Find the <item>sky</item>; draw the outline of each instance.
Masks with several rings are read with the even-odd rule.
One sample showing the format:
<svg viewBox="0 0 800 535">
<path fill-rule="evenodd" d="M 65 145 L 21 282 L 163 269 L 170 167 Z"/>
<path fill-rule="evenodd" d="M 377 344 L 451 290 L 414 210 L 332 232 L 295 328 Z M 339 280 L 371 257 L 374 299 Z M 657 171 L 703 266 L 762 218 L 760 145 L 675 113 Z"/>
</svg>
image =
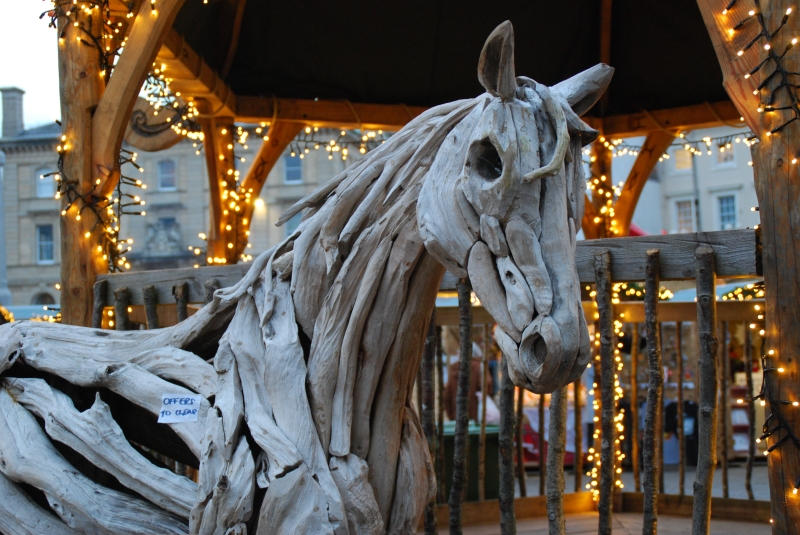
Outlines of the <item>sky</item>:
<svg viewBox="0 0 800 535">
<path fill-rule="evenodd" d="M 24 120 L 26 129 L 51 122 L 60 117 L 57 56 L 57 42 L 55 30 L 48 27 L 49 18 L 38 19 L 39 15 L 48 8 L 51 2 L 40 0 L 0 0 L 3 9 L 0 18 L 0 87 L 16 86 L 24 90 Z"/>
</svg>

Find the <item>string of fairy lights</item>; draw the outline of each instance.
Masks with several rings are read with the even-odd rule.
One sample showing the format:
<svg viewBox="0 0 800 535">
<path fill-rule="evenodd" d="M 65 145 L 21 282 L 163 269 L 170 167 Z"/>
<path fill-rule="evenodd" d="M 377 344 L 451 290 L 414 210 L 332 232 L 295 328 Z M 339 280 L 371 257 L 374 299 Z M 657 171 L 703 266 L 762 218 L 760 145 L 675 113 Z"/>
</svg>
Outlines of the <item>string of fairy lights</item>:
<svg viewBox="0 0 800 535">
<path fill-rule="evenodd" d="M 745 79 L 761 77 L 752 94 L 759 98 L 756 110 L 759 114 L 778 114 L 778 125 L 763 133 L 765 138 L 780 134 L 786 127 L 800 118 L 800 101 L 796 79 L 800 74 L 783 64 L 787 54 L 798 41 L 798 36 L 792 36 L 783 31 L 794 10 L 790 7 L 784 12 L 776 28 L 770 29 L 761 8 L 761 0 L 753 0 L 751 8 L 743 7 L 744 1 L 731 0 L 721 14 L 726 20 L 737 21 L 726 31 L 732 39 L 740 31 L 755 31 L 754 35 L 736 54 L 741 59 L 749 49 L 758 45 L 763 47 L 763 58 L 744 75 Z M 771 348 L 764 351 L 768 341 L 764 337 L 766 332 L 762 329 L 758 332 L 762 337 L 761 361 L 763 378 L 761 391 L 750 402 L 760 401 L 763 407 L 769 402 L 770 412 L 765 421 L 759 441 L 767 441 L 771 438 L 773 443 L 767 447 L 764 454 L 768 455 L 786 443 L 790 443 L 800 450 L 800 442 L 783 413 L 784 407 L 797 407 L 800 402 L 795 400 L 778 399 L 773 391 L 773 382 L 767 380 L 767 374 L 784 373 L 777 352 Z M 795 497 L 800 489 L 800 474 L 797 474 L 792 493 Z M 763 297 L 763 283 L 748 289 Z M 790 160 L 792 165 L 796 164 L 800 154 L 799 148 Z M 762 319 L 764 314 L 757 308 Z"/>
</svg>

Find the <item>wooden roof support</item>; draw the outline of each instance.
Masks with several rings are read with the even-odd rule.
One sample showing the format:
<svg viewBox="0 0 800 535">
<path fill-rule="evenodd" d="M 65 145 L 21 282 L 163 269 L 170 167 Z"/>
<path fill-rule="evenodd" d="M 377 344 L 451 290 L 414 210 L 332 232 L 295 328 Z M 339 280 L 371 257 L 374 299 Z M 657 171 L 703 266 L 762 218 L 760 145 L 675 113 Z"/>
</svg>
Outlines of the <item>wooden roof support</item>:
<svg viewBox="0 0 800 535">
<path fill-rule="evenodd" d="M 100 100 L 92 120 L 92 180 L 99 184 L 98 196 L 108 197 L 113 191 L 119 176 L 119 154 L 125 130 L 139 92 L 167 31 L 171 26 L 184 0 L 159 0 L 158 10 L 153 10 L 149 2 L 142 2 L 129 32 L 127 43 L 116 65 L 107 87 Z"/>
<path fill-rule="evenodd" d="M 251 194 L 248 201 L 245 205 L 242 217 L 242 225 L 239 231 L 240 235 L 236 241 L 236 248 L 237 256 L 245 252 L 245 248 L 249 241 L 248 237 L 254 209 L 255 201 L 259 196 L 269 173 L 283 153 L 286 148 L 303 128 L 303 124 L 283 121 L 277 121 L 269 127 L 268 139 L 264 141 L 258 153 L 252 162 L 246 176 L 242 182 L 241 191 Z"/>
<path fill-rule="evenodd" d="M 615 204 L 615 213 L 616 227 L 621 235 L 625 236 L 629 234 L 630 226 L 635 209 L 642 191 L 653 170 L 661 157 L 676 137 L 671 132 L 658 130 L 648 134 L 643 145 L 625 182 L 622 190 Z"/>
<path fill-rule="evenodd" d="M 708 103 L 648 112 L 644 111 L 630 114 L 611 116 L 601 119 L 585 118 L 592 126 L 601 130 L 606 137 L 613 138 L 621 138 L 645 135 L 650 132 L 665 129 L 679 131 L 683 131 L 722 126 L 744 126 L 741 120 L 742 116 L 731 101 Z"/>
<path fill-rule="evenodd" d="M 221 75 L 224 79 L 228 75 L 237 51 L 241 27 L 246 0 L 229 0 L 235 4 L 236 11 L 235 12 L 231 36 L 231 40 L 229 46 L 224 64 L 221 70 Z"/>
<path fill-rule="evenodd" d="M 209 183 L 209 228 L 207 238 L 206 257 L 214 259 L 226 259 L 227 263 L 235 263 L 234 249 L 227 248 L 227 244 L 235 241 L 235 228 L 230 222 L 230 212 L 226 210 L 224 204 L 225 196 L 223 192 L 233 189 L 227 185 L 234 183 L 235 162 L 233 149 L 235 125 L 233 117 L 221 117 L 217 116 L 200 120 L 203 131 L 203 139 Z M 231 230 L 226 229 L 227 225 L 231 225 Z M 233 257 L 233 261 L 227 260 Z"/>
</svg>

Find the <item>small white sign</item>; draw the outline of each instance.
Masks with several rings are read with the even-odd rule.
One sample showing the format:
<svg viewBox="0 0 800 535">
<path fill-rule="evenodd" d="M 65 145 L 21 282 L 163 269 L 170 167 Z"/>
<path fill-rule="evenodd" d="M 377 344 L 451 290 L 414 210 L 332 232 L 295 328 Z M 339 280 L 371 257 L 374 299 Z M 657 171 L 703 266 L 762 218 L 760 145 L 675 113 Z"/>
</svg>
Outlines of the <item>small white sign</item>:
<svg viewBox="0 0 800 535">
<path fill-rule="evenodd" d="M 197 394 L 162 394 L 162 404 L 159 414 L 158 423 L 169 423 L 197 421 L 201 402 L 201 395 Z"/>
</svg>

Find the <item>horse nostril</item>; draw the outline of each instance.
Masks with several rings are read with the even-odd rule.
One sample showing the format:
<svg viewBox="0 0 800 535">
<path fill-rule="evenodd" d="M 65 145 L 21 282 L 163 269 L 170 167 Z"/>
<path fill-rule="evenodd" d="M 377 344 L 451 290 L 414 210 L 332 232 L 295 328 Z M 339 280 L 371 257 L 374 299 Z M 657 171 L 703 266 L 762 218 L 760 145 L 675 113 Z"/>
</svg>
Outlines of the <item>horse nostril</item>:
<svg viewBox="0 0 800 535">
<path fill-rule="evenodd" d="M 489 139 L 485 138 L 470 147 L 470 154 L 468 162 L 469 166 L 474 168 L 478 176 L 485 180 L 492 181 L 498 178 L 502 175 L 503 167 L 502 159 L 494 146 Z"/>
</svg>

